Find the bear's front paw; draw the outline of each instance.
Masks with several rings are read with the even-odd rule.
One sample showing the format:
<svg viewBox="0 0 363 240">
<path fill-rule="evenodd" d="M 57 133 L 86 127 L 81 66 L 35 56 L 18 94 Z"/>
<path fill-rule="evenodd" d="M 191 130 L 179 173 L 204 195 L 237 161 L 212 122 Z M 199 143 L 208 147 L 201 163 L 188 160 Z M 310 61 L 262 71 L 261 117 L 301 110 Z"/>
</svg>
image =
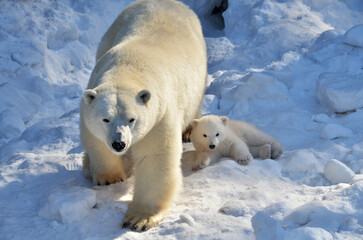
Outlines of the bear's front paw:
<svg viewBox="0 0 363 240">
<path fill-rule="evenodd" d="M 165 215 L 161 213 L 154 215 L 150 215 L 145 213 L 131 212 L 128 211 L 122 224 L 122 228 L 127 228 L 138 232 L 145 231 L 156 226 L 157 224 L 161 222 L 164 216 Z"/>
<path fill-rule="evenodd" d="M 197 171 L 206 167 L 209 166 L 210 162 L 210 159 L 207 159 L 203 161 L 197 161 L 193 164 L 192 169 L 192 171 Z"/>
<path fill-rule="evenodd" d="M 271 157 L 271 146 L 270 144 L 266 144 L 262 146 L 261 147 L 259 153 L 260 158 L 263 159 L 270 159 Z"/>
<path fill-rule="evenodd" d="M 250 163 L 253 159 L 252 155 L 249 152 L 248 154 L 240 155 L 241 156 L 237 157 L 236 162 L 240 164 L 246 165 Z"/>
<path fill-rule="evenodd" d="M 123 172 L 117 172 L 119 173 L 107 174 L 92 174 L 93 183 L 96 185 L 107 185 L 112 184 L 118 182 L 122 182 L 126 180 L 126 174 Z"/>
</svg>

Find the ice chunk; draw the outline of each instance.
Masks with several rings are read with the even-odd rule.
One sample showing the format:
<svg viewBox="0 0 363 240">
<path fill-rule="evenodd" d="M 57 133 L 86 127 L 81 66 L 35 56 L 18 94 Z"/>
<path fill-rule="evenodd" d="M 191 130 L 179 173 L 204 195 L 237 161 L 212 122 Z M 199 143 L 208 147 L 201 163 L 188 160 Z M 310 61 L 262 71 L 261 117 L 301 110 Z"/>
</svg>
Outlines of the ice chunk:
<svg viewBox="0 0 363 240">
<path fill-rule="evenodd" d="M 301 227 L 303 228 L 298 228 L 291 231 L 285 234 L 283 239 L 286 240 L 292 240 L 290 239 L 299 240 L 307 240 L 305 239 L 314 240 L 333 240 L 333 238 L 331 234 L 325 230 L 321 228 L 311 227 Z"/>
<path fill-rule="evenodd" d="M 323 128 L 321 134 L 321 138 L 326 139 L 334 139 L 344 137 L 351 137 L 353 134 L 351 130 L 344 127 L 340 125 L 331 123 L 330 124 L 326 124 Z"/>
<path fill-rule="evenodd" d="M 316 93 L 319 100 L 322 105 L 335 112 L 344 112 L 353 110 L 363 107 L 363 75 L 349 75 L 342 73 L 325 73 L 320 75 L 317 82 Z"/>
<path fill-rule="evenodd" d="M 53 219 L 65 224 L 71 223 L 82 219 L 90 213 L 91 209 L 95 206 L 96 202 L 96 194 L 93 190 L 76 186 L 70 188 L 58 190 L 50 194 L 45 205 L 40 209 L 39 214 L 42 218 Z"/>
<path fill-rule="evenodd" d="M 330 159 L 326 164 L 324 170 L 324 176 L 327 180 L 333 184 L 342 183 L 347 183 L 351 182 L 355 175 L 355 173 L 348 167 L 343 163 L 335 159 Z"/>
<path fill-rule="evenodd" d="M 363 48 L 363 24 L 360 24 L 353 27 L 346 32 L 343 39 L 344 42 L 350 45 Z"/>
</svg>

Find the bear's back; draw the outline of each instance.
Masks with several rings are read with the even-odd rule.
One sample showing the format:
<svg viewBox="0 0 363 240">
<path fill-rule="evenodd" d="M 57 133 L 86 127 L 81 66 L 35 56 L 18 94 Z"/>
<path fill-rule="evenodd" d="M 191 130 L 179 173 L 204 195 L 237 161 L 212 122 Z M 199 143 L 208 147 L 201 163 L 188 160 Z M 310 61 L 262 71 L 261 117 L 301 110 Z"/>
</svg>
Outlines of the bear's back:
<svg viewBox="0 0 363 240">
<path fill-rule="evenodd" d="M 129 38 L 140 36 L 152 43 L 155 41 L 164 41 L 166 45 L 170 42 L 172 42 L 171 38 L 181 40 L 179 39 L 194 37 L 198 38 L 200 44 L 204 45 L 204 41 L 200 24 L 198 18 L 193 11 L 183 4 L 174 0 L 139 0 L 141 1 L 136 1 L 125 8 L 117 18 L 103 37 L 100 45 L 97 51 L 96 59 L 97 61 L 111 48 L 119 44 Z M 185 41 L 191 41 L 187 39 Z"/>
</svg>

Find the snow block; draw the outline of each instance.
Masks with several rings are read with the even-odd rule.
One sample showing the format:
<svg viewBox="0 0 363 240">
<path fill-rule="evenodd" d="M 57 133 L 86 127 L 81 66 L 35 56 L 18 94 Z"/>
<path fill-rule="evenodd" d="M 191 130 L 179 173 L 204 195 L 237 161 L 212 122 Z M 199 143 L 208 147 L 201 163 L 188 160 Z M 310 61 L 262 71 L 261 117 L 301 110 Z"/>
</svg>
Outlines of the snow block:
<svg viewBox="0 0 363 240">
<path fill-rule="evenodd" d="M 363 49 L 363 24 L 360 24 L 353 27 L 346 32 L 343 39 L 344 43 L 357 47 L 362 47 Z"/>
<path fill-rule="evenodd" d="M 55 220 L 64 224 L 66 224 L 81 220 L 90 213 L 91 209 L 95 206 L 96 202 L 96 195 L 95 191 L 86 188 L 78 187 L 73 187 L 66 189 L 58 190 L 50 194 L 45 205 L 40 209 L 39 214 L 41 217 Z"/>
<path fill-rule="evenodd" d="M 333 184 L 344 183 L 350 183 L 356 174 L 347 166 L 343 163 L 335 159 L 330 159 L 326 164 L 324 170 L 324 176 L 329 182 Z"/>
<path fill-rule="evenodd" d="M 311 227 L 301 227 L 303 228 L 298 228 L 286 233 L 283 239 L 286 240 L 307 240 L 305 239 L 314 240 L 333 240 L 333 236 L 328 232 L 325 230 L 321 228 Z"/>
<path fill-rule="evenodd" d="M 351 137 L 353 134 L 353 132 L 349 129 L 337 124 L 330 123 L 325 125 L 322 130 L 321 135 L 320 137 L 323 139 L 334 139 L 344 137 Z"/>
<path fill-rule="evenodd" d="M 316 88 L 316 94 L 321 104 L 331 110 L 335 112 L 345 112 L 354 110 L 363 107 L 363 75 L 350 75 L 339 73 L 322 73 L 319 77 Z"/>
</svg>

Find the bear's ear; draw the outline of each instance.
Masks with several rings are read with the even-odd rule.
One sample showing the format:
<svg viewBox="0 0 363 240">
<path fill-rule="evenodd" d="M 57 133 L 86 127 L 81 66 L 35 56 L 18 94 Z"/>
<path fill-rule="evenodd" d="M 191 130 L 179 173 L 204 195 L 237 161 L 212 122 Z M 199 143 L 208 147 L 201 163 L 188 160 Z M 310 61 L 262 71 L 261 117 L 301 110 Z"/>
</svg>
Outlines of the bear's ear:
<svg viewBox="0 0 363 240">
<path fill-rule="evenodd" d="M 229 120 L 230 119 L 226 116 L 221 116 L 220 118 L 225 126 L 226 126 Z"/>
<path fill-rule="evenodd" d="M 192 122 L 192 127 L 195 128 L 198 124 L 199 123 L 199 119 L 194 119 Z"/>
<path fill-rule="evenodd" d="M 138 98 L 143 102 L 141 103 L 145 104 L 149 101 L 151 97 L 151 93 L 147 90 L 143 90 L 138 93 Z"/>
<path fill-rule="evenodd" d="M 87 91 L 86 89 L 83 95 L 83 100 L 84 100 L 86 104 L 90 104 L 96 97 L 97 93 L 95 90 L 91 89 L 87 89 Z"/>
</svg>

